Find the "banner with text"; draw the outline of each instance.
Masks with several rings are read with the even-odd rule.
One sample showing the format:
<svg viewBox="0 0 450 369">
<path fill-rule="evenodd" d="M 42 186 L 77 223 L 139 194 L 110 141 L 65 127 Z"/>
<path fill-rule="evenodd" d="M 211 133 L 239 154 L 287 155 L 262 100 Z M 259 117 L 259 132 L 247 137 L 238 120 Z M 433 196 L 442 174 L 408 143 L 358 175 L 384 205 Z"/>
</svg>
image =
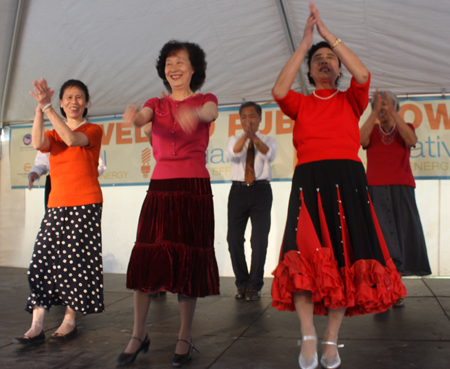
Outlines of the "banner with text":
<svg viewBox="0 0 450 369">
<path fill-rule="evenodd" d="M 411 168 L 416 179 L 450 179 L 449 163 L 450 159 L 450 99 L 410 99 L 401 103 L 401 114 L 406 121 L 414 124 L 418 138 L 418 142 L 411 152 Z M 103 136 L 101 153 L 108 170 L 100 177 L 100 183 L 107 186 L 122 185 L 148 185 L 155 162 L 152 149 L 144 133 L 142 128 L 132 126 L 116 118 L 109 119 L 89 119 L 90 122 L 100 125 L 103 130 Z M 296 161 L 292 140 L 293 121 L 282 113 L 276 104 L 263 106 L 263 115 L 260 127 L 261 133 L 274 137 L 278 145 L 277 157 L 272 165 L 273 180 L 291 180 Z M 243 132 L 241 127 L 237 108 L 219 108 L 219 118 L 211 125 L 209 146 L 207 152 L 207 165 L 213 184 L 228 181 L 231 169 L 231 165 L 225 154 L 227 141 L 229 137 Z M 27 176 L 34 164 L 36 153 L 31 144 L 31 126 L 11 126 L 10 145 L 11 183 L 12 188 L 25 188 L 28 184 Z M 361 124 L 366 120 L 371 110 L 370 105 L 361 118 Z M 365 151 L 360 149 L 360 157 L 365 165 Z M 51 125 L 46 125 L 46 129 L 51 129 Z M 42 180 L 39 184 L 44 185 Z"/>
</svg>

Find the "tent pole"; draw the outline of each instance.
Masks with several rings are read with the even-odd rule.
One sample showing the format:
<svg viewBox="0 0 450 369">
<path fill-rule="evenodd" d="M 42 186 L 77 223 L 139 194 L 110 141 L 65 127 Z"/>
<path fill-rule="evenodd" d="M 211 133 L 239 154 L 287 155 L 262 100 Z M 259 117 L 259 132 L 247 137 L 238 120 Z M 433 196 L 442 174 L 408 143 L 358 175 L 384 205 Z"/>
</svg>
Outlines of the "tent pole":
<svg viewBox="0 0 450 369">
<path fill-rule="evenodd" d="M 290 49 L 291 55 L 295 52 L 296 48 L 289 20 L 287 14 L 285 5 L 283 0 L 278 0 L 277 3 L 279 10 L 286 38 Z M 302 71 L 302 67 L 301 65 L 298 73 L 298 77 L 301 85 L 302 93 L 305 95 L 309 95 L 309 92 L 307 88 L 303 76 Z"/>
<path fill-rule="evenodd" d="M 2 133 L 4 124 L 5 112 L 7 106 L 10 83 L 15 55 L 16 45 L 17 45 L 19 29 L 21 24 L 23 11 L 25 0 L 19 0 L 17 8 L 15 21 L 13 34 L 11 44 L 8 63 L 3 94 L 2 104 L 1 108 L 0 125 L 0 134 Z M 2 153 L 1 150 L 1 144 L 0 147 L 0 158 Z"/>
</svg>

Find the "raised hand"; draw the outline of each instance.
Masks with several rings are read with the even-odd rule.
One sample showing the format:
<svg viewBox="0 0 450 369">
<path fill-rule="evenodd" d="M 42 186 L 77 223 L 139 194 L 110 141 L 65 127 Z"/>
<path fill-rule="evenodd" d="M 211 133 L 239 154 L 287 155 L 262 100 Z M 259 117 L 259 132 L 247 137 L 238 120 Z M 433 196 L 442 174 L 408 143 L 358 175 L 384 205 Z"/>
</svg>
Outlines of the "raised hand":
<svg viewBox="0 0 450 369">
<path fill-rule="evenodd" d="M 388 112 L 388 113 L 392 115 L 392 114 L 396 113 L 396 108 L 394 103 L 387 92 L 385 91 L 383 95 L 383 99 L 385 99 L 386 103 L 386 109 Z"/>
<path fill-rule="evenodd" d="M 47 81 L 43 78 L 39 79 L 41 80 L 35 80 L 33 81 L 33 85 L 35 93 L 31 92 L 30 90 L 30 94 L 36 99 L 38 104 L 41 109 L 51 102 L 51 99 L 54 93 L 54 91 L 49 88 L 47 84 Z"/>
<path fill-rule="evenodd" d="M 139 110 L 140 104 L 141 106 L 140 102 L 136 103 L 133 103 L 128 105 L 123 115 L 122 120 L 125 122 L 130 122 L 134 124 L 135 124 L 136 118 Z"/>
<path fill-rule="evenodd" d="M 248 138 L 253 141 L 255 137 L 256 136 L 255 131 L 251 123 L 249 123 L 246 125 L 246 129 L 245 131 Z"/>
<path fill-rule="evenodd" d="M 331 33 L 324 24 L 320 16 L 319 11 L 313 2 L 310 2 L 309 7 L 310 5 L 311 13 L 312 15 L 315 20 L 317 29 L 321 37 L 325 40 L 327 40 L 327 38 Z"/>
<path fill-rule="evenodd" d="M 373 102 L 374 100 L 373 106 L 373 110 L 376 115 L 377 116 L 378 116 L 382 107 L 382 98 L 380 92 L 379 94 L 379 89 L 376 89 L 376 92 L 374 93 Z"/>
<path fill-rule="evenodd" d="M 317 22 L 317 21 L 314 17 L 312 11 L 308 17 L 304 30 L 302 42 L 306 43 L 307 48 L 309 48 L 312 43 L 313 39 L 313 34 L 314 26 Z"/>
</svg>

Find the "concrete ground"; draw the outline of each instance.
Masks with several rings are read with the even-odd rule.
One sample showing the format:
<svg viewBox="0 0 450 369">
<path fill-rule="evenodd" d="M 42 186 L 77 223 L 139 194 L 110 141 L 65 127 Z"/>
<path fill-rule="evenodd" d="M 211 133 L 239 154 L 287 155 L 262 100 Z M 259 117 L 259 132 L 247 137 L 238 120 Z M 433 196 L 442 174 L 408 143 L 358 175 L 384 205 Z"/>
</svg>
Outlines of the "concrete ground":
<svg viewBox="0 0 450 369">
<path fill-rule="evenodd" d="M 349 318 L 345 318 L 341 329 L 339 343 L 346 346 L 339 351 L 342 359 L 342 369 L 384 369 L 395 368 L 446 369 L 450 367 L 450 279 L 423 278 L 419 279 L 403 279 L 408 291 L 404 308 L 390 310 L 384 313 Z M 0 368 L 114 368 L 116 358 L 125 348 L 131 335 L 133 320 L 133 293 L 125 288 L 125 274 L 106 274 L 104 279 L 106 313 L 77 317 L 78 333 L 75 338 L 63 344 L 48 343 L 26 346 L 12 344 L 12 339 L 24 333 L 30 325 L 31 315 L 24 311 L 25 303 L 29 292 L 25 269 L 0 267 Z M 189 368 L 210 368 L 214 369 L 233 368 L 299 368 L 298 361 L 299 348 L 297 343 L 300 336 L 299 323 L 296 313 L 278 311 L 272 308 L 270 293 L 271 280 L 267 279 L 259 302 L 237 301 L 234 297 L 235 290 L 233 278 L 221 278 L 221 295 L 199 299 L 194 324 L 194 342 L 200 353 L 195 352 Z M 140 353 L 130 368 L 170 368 L 179 326 L 179 317 L 176 295 L 168 294 L 152 301 L 148 322 L 148 331 L 151 342 L 149 353 Z M 57 328 L 63 316 L 63 307 L 56 307 L 46 316 L 45 331 L 47 338 Z M 316 327 L 320 340 L 326 325 L 326 317 L 315 317 Z"/>
</svg>

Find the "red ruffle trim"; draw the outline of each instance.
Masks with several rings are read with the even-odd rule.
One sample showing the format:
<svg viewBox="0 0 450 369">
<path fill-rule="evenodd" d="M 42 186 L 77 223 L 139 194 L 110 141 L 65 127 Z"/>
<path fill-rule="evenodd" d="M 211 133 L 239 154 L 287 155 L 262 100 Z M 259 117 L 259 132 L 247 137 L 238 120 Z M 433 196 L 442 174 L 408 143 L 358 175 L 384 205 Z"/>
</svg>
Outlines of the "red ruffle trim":
<svg viewBox="0 0 450 369">
<path fill-rule="evenodd" d="M 142 291 L 148 293 L 153 293 L 164 291 L 175 293 L 190 297 L 202 297 L 219 294 L 219 278 L 217 265 L 213 248 L 204 249 L 196 248 L 170 242 L 162 242 L 155 244 L 148 244 L 136 242 L 131 255 L 127 275 L 127 288 Z"/>
<path fill-rule="evenodd" d="M 314 314 L 321 315 L 327 315 L 327 308 L 336 309 L 346 308 L 346 316 L 353 316 L 371 313 L 383 312 L 393 305 L 398 299 L 406 296 L 406 290 L 401 281 L 392 259 L 387 260 L 387 267 L 382 266 L 377 260 L 357 260 L 352 267 L 337 268 L 337 263 L 332 257 L 329 248 L 319 248 L 311 259 L 307 260 L 298 251 L 291 251 L 285 254 L 283 259 L 273 273 L 275 277 L 272 286 L 272 295 L 273 301 L 272 306 L 280 310 L 296 311 L 292 298 L 292 293 L 306 291 L 311 291 L 311 299 L 314 303 Z"/>
<path fill-rule="evenodd" d="M 303 198 L 303 192 L 300 193 L 302 204 L 299 214 L 298 227 L 302 231 L 297 233 L 296 241 L 299 251 L 292 250 L 284 254 L 284 258 L 280 257 L 279 264 L 273 273 L 275 277 L 272 286 L 272 306 L 280 310 L 294 311 L 295 307 L 292 299 L 292 293 L 307 291 L 311 291 L 311 301 L 315 303 L 314 308 L 314 314 L 321 315 L 327 315 L 327 308 L 336 309 L 346 308 L 346 315 L 350 316 L 381 312 L 385 311 L 399 299 L 406 295 L 406 290 L 392 260 L 389 255 L 385 242 L 369 197 L 369 202 L 375 227 L 386 264 L 386 267 L 376 260 L 358 260 L 353 262 L 353 255 L 339 189 L 337 188 L 343 247 L 346 266 L 339 268 L 335 259 L 323 210 L 320 194 L 318 192 L 319 218 L 323 243 L 319 241 Z"/>
</svg>

